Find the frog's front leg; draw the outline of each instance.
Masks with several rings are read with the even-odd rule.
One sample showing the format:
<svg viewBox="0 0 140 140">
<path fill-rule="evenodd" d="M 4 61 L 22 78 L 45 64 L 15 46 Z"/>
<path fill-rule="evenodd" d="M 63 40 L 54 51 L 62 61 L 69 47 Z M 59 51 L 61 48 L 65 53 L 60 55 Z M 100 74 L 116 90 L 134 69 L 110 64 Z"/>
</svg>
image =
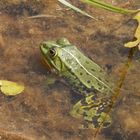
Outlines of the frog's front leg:
<svg viewBox="0 0 140 140">
<path fill-rule="evenodd" d="M 112 106 L 112 102 L 111 99 L 103 98 L 96 98 L 92 95 L 91 95 L 81 100 L 73 106 L 73 108 L 71 112 L 69 113 L 74 117 L 79 118 L 83 118 L 84 121 L 83 122 L 82 126 L 79 128 L 84 128 L 89 129 L 87 128 L 94 129 L 100 127 L 101 123 L 103 126 L 104 127 L 108 127 L 111 123 L 111 119 L 109 115 L 108 116 L 108 112 L 111 106 Z"/>
</svg>

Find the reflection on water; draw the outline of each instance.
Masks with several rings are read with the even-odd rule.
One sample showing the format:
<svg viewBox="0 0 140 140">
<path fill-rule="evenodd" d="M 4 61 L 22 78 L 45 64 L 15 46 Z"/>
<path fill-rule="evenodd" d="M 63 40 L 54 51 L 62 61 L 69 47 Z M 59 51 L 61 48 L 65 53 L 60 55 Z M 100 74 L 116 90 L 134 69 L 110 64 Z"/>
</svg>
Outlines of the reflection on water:
<svg viewBox="0 0 140 140">
<path fill-rule="evenodd" d="M 14 81 L 21 81 L 25 83 L 26 89 L 24 93 L 11 99 L 4 97 L 1 93 L 0 98 L 0 133 L 1 139 L 8 140 L 18 140 L 22 139 L 29 140 L 68 139 L 78 140 L 79 139 L 90 140 L 94 139 L 95 130 L 79 130 L 78 125 L 83 121 L 73 118 L 68 114 L 74 104 L 80 97 L 71 92 L 71 90 L 58 77 L 50 76 L 50 74 L 41 63 L 40 60 L 39 44 L 44 40 L 54 40 L 63 36 L 67 37 L 70 41 L 82 50 L 96 62 L 105 68 L 110 74 L 114 76 L 117 82 L 124 70 L 124 65 L 128 58 L 128 54 L 130 50 L 123 47 L 123 44 L 133 38 L 133 34 L 136 26 L 136 22 L 132 20 L 129 20 L 131 17 L 113 13 L 81 4 L 80 2 L 72 1 L 75 5 L 80 7 L 87 11 L 91 12 L 93 16 L 97 17 L 100 21 L 95 21 L 67 9 L 56 1 L 48 0 L 32 1 L 5 0 L 0 2 L 0 65 L 1 63 L 0 79 L 6 79 Z M 136 140 L 140 139 L 139 133 L 140 129 L 140 113 L 139 109 L 140 89 L 139 79 L 140 72 L 138 68 L 140 67 L 140 61 L 139 52 L 135 52 L 133 59 L 124 82 L 117 102 L 112 112 L 113 119 L 113 123 L 110 128 L 104 129 L 97 135 L 96 140 Z M 131 0 L 120 1 L 114 0 L 115 4 L 119 6 L 123 5 L 127 8 L 137 8 L 139 3 L 137 0 L 131 2 Z M 38 14 L 45 14 L 49 15 L 48 18 L 28 19 L 27 17 Z M 49 86 L 46 82 L 52 77 L 58 80 Z"/>
</svg>

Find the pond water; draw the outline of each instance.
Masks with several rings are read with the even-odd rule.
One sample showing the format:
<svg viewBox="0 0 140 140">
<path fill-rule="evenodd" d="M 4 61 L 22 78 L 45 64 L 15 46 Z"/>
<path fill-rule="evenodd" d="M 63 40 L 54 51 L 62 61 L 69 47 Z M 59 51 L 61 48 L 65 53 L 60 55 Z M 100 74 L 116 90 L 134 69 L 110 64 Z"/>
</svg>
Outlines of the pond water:
<svg viewBox="0 0 140 140">
<path fill-rule="evenodd" d="M 49 73 L 47 69 L 41 64 L 39 45 L 43 40 L 55 40 L 61 37 L 65 37 L 67 38 L 88 56 L 105 69 L 108 73 L 114 77 L 115 81 L 118 81 L 124 70 L 124 66 L 128 60 L 128 56 L 131 50 L 123 47 L 123 44 L 133 39 L 133 35 L 137 25 L 136 21 L 132 20 L 132 16 L 122 15 L 110 12 L 84 4 L 78 1 L 71 0 L 72 3 L 94 16 L 97 20 L 90 19 L 67 8 L 55 0 L 32 0 L 28 1 L 24 0 L 0 0 L 0 67 L 0 79 L 5 79 L 22 83 L 25 85 L 25 92 L 15 97 L 6 97 L 0 93 L 0 139 L 5 140 L 49 140 L 51 139 L 64 140 L 139 140 L 140 138 L 140 88 L 140 69 L 140 54 L 137 49 L 133 56 L 132 61 L 125 79 L 115 106 L 112 111 L 113 119 L 112 124 L 109 128 L 103 129 L 95 136 L 95 130 L 82 130 L 78 128 L 82 120 L 77 119 L 70 116 L 69 112 L 74 104 L 78 97 L 65 85 L 59 77 Z M 105 0 L 118 6 L 130 9 L 137 9 L 140 5 L 140 0 Z M 27 17 L 43 14 L 47 15 L 46 17 L 38 18 L 29 18 Z M 58 80 L 53 84 L 49 85 L 48 82 L 54 79 Z"/>
</svg>

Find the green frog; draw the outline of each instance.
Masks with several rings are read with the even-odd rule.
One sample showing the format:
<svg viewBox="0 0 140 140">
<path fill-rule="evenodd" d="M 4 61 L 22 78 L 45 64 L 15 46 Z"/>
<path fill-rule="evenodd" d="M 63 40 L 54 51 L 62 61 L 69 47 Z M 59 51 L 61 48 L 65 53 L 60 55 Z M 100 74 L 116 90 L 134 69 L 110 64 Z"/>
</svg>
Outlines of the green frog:
<svg viewBox="0 0 140 140">
<path fill-rule="evenodd" d="M 105 71 L 97 64 L 87 57 L 75 46 L 68 41 L 69 40 L 65 38 L 61 38 L 55 41 L 45 41 L 40 44 L 40 48 L 42 56 L 44 61 L 47 65 L 50 70 L 54 71 L 63 77 L 70 86 L 73 91 L 82 95 L 83 98 L 75 104 L 70 112 L 70 114 L 74 117 L 83 119 L 83 121 L 80 127 L 81 128 L 93 129 L 98 128 L 102 125 L 104 127 L 108 127 L 111 123 L 111 118 L 109 114 L 108 113 L 113 104 L 112 97 L 113 90 L 112 86 L 107 79 L 107 75 Z"/>
</svg>

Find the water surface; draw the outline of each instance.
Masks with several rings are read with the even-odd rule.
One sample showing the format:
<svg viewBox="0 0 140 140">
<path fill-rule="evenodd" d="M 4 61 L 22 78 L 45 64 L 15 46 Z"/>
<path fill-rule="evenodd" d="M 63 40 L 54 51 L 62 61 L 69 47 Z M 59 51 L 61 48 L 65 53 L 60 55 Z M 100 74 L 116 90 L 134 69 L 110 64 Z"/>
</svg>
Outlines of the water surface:
<svg viewBox="0 0 140 140">
<path fill-rule="evenodd" d="M 48 140 L 52 139 L 65 140 L 94 140 L 95 130 L 79 130 L 78 125 L 83 121 L 73 118 L 68 114 L 74 104 L 75 100 L 78 100 L 67 86 L 56 77 L 57 80 L 54 85 L 48 86 L 47 81 L 54 76 L 49 73 L 41 63 L 40 57 L 39 46 L 40 42 L 47 40 L 54 40 L 63 37 L 67 38 L 87 55 L 100 65 L 117 81 L 122 73 L 124 65 L 127 60 L 130 49 L 124 48 L 122 44 L 133 39 L 133 35 L 136 28 L 137 24 L 134 20 L 131 20 L 132 17 L 113 13 L 90 6 L 81 3 L 73 0 L 71 2 L 82 9 L 93 15 L 98 21 L 88 18 L 68 9 L 64 6 L 55 0 L 34 0 L 28 1 L 10 0 L 0 1 L 0 64 L 1 68 L 0 73 L 0 79 L 6 79 L 24 83 L 26 89 L 24 93 L 12 98 L 4 97 L 1 93 L 0 98 L 0 135 L 2 140 Z M 140 102 L 140 69 L 140 56 L 138 50 L 134 55 L 132 63 L 125 80 L 118 100 L 112 112 L 113 120 L 111 127 L 101 131 L 96 138 L 98 140 L 140 140 L 140 112 L 139 108 Z M 122 2 L 121 0 L 106 0 L 106 2 L 111 2 L 115 5 L 131 9 L 133 8 L 137 9 L 140 5 L 139 0 L 126 0 Z M 38 15 L 43 13 L 49 16 L 45 18 L 29 19 L 30 16 Z"/>
</svg>

